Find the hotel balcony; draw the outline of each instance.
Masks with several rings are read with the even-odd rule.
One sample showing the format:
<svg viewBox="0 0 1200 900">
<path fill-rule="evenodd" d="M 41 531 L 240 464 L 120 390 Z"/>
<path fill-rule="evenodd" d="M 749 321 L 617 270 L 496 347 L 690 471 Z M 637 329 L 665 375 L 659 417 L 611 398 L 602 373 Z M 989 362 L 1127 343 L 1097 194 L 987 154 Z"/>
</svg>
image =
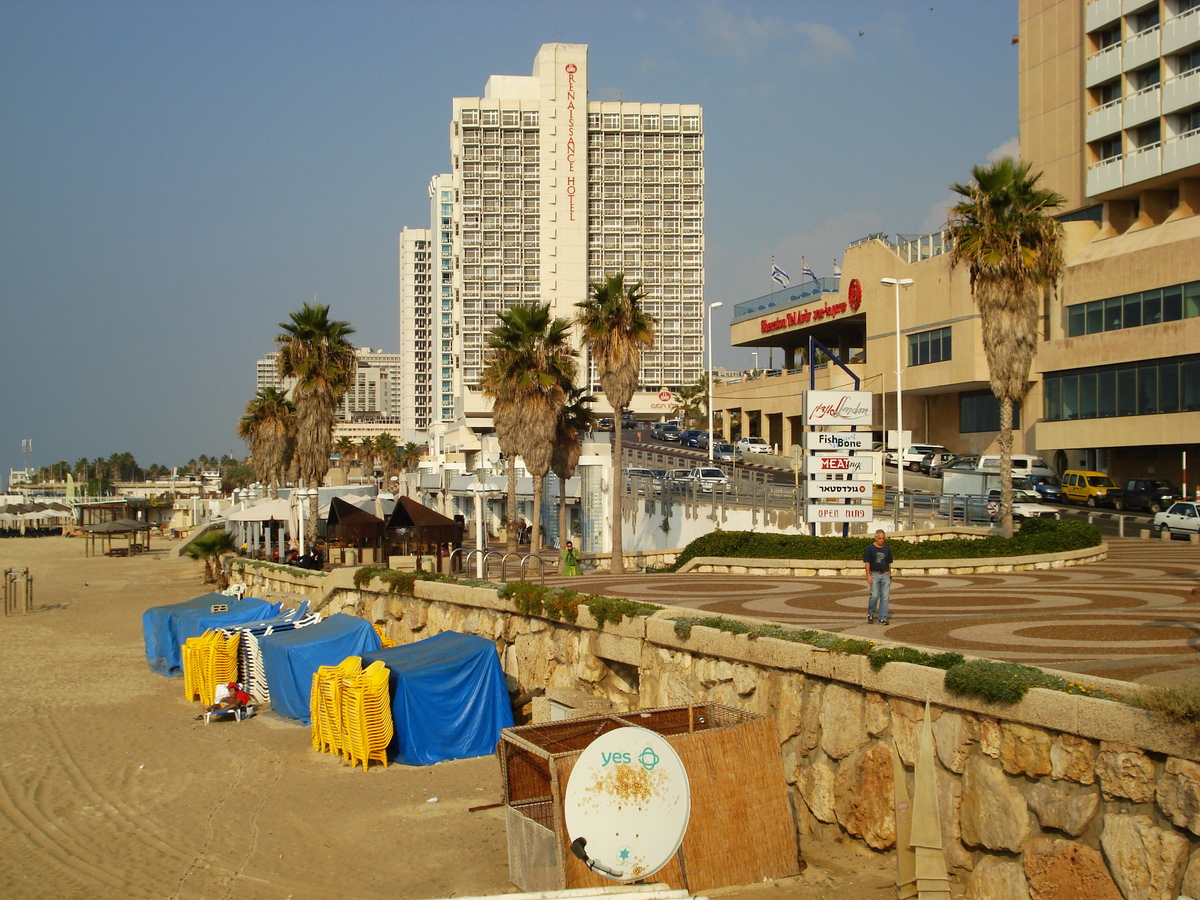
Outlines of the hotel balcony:
<svg viewBox="0 0 1200 900">
<path fill-rule="evenodd" d="M 1160 57 L 1161 29 L 1157 24 L 1125 40 L 1122 64 L 1122 68 L 1127 71 L 1139 69 Z"/>
<path fill-rule="evenodd" d="M 1087 115 L 1085 129 L 1085 141 L 1091 142 L 1116 133 L 1122 129 L 1123 103 L 1121 99 L 1116 99 L 1104 105 L 1090 110 Z"/>
<path fill-rule="evenodd" d="M 1200 69 L 1194 69 L 1189 72 L 1170 79 L 1166 82 L 1163 88 L 1162 111 L 1167 114 L 1179 111 L 1200 103 Z"/>
<path fill-rule="evenodd" d="M 1123 158 L 1118 156 L 1089 165 L 1087 173 L 1087 193 L 1091 198 L 1119 188 L 1123 186 Z"/>
<path fill-rule="evenodd" d="M 1091 32 L 1118 19 L 1121 14 L 1121 0 L 1088 0 L 1085 10 L 1085 31 Z"/>
<path fill-rule="evenodd" d="M 1152 85 L 1133 94 L 1125 100 L 1123 112 L 1123 127 L 1128 129 L 1155 119 L 1160 116 L 1162 90 L 1159 85 Z"/>
<path fill-rule="evenodd" d="M 1163 23 L 1162 32 L 1161 51 L 1163 55 L 1170 55 L 1190 45 L 1200 41 L 1200 5 L 1179 15 L 1168 19 Z"/>
<path fill-rule="evenodd" d="M 1159 176 L 1162 172 L 1162 142 L 1156 142 L 1147 146 L 1134 149 L 1126 154 L 1123 175 L 1125 185 L 1133 184 Z"/>
<path fill-rule="evenodd" d="M 1098 51 L 1087 58 L 1085 68 L 1085 87 L 1092 87 L 1114 79 L 1122 74 L 1122 46 L 1119 42 L 1102 50 Z"/>
<path fill-rule="evenodd" d="M 1200 165 L 1200 129 L 1167 139 L 1163 146 L 1162 169 L 1164 173 L 1176 171 L 1193 166 Z"/>
</svg>

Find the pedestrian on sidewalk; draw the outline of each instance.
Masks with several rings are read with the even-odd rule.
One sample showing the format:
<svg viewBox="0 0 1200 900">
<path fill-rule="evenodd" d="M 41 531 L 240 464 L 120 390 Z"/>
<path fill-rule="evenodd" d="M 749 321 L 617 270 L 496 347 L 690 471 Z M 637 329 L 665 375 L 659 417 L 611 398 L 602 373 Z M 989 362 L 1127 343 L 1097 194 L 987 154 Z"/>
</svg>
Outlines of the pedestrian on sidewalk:
<svg viewBox="0 0 1200 900">
<path fill-rule="evenodd" d="M 567 540 L 562 556 L 562 575 L 575 576 L 580 575 L 580 570 L 578 557 L 573 547 L 573 541 Z"/>
<path fill-rule="evenodd" d="M 868 613 L 867 618 L 868 624 L 874 623 L 877 614 L 880 624 L 887 625 L 889 620 L 890 574 L 893 561 L 892 551 L 886 544 L 886 533 L 882 529 L 875 531 L 875 541 L 868 545 L 863 554 L 864 569 L 869 585 Z"/>
</svg>

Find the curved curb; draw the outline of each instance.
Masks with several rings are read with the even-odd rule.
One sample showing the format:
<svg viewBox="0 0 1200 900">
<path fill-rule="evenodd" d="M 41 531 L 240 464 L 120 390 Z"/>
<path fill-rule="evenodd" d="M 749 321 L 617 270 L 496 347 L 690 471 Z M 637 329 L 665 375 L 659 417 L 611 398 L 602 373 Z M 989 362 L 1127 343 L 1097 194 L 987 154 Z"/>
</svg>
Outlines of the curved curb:
<svg viewBox="0 0 1200 900">
<path fill-rule="evenodd" d="M 893 563 L 893 574 L 897 576 L 937 576 L 1006 573 L 1017 571 L 1053 569 L 1086 564 L 1106 559 L 1108 552 L 1107 541 L 1097 546 L 1072 551 L 1011 557 L 929 560 L 898 560 Z M 831 560 L 747 559 L 715 557 L 694 557 L 677 570 L 676 574 L 726 574 L 786 577 L 859 577 L 863 574 L 861 561 Z"/>
</svg>

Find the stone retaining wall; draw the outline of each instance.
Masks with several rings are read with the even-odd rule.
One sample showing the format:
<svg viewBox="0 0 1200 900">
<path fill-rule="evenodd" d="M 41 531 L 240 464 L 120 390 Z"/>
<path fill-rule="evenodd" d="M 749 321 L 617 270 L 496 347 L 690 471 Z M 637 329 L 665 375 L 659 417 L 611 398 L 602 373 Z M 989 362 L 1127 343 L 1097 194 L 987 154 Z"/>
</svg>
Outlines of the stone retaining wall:
<svg viewBox="0 0 1200 900">
<path fill-rule="evenodd" d="M 947 693 L 940 670 L 896 662 L 874 672 L 865 658 L 768 638 L 750 639 L 695 625 L 686 640 L 674 631 L 675 609 L 599 628 L 583 606 L 575 624 L 522 615 L 490 588 L 417 581 L 413 597 L 390 595 L 378 580 L 359 592 L 344 569 L 327 575 L 302 572 L 294 585 L 280 572 L 263 573 L 272 586 L 292 595 L 326 586 L 314 607 L 360 615 L 380 624 L 401 645 L 452 629 L 494 640 L 511 691 L 577 691 L 622 709 L 708 702 L 727 704 L 774 717 L 803 843 L 852 839 L 865 849 L 885 852 L 896 845 L 892 756 L 898 753 L 910 784 L 925 703 L 931 703 L 946 861 L 975 900 L 1012 900 L 1056 896 L 1173 900 L 1181 893 L 1200 897 L 1200 741 L 1194 728 L 1165 725 L 1149 713 L 1106 700 L 1037 689 L 1011 707 Z M 1135 686 L 1089 679 L 1097 688 L 1125 692 Z"/>
</svg>

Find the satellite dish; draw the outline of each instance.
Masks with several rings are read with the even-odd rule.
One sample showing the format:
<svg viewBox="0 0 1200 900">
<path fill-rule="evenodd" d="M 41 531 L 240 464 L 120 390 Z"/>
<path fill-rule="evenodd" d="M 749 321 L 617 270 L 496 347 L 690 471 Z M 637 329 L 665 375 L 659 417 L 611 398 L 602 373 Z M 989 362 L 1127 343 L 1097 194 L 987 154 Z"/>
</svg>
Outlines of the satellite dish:
<svg viewBox="0 0 1200 900">
<path fill-rule="evenodd" d="M 620 727 L 599 737 L 582 751 L 569 777 L 564 800 L 565 823 L 573 852 L 594 872 L 616 881 L 631 882 L 655 874 L 667 863 L 681 846 L 690 815 L 690 791 L 687 775 L 679 756 L 663 736 L 644 728 Z"/>
</svg>

